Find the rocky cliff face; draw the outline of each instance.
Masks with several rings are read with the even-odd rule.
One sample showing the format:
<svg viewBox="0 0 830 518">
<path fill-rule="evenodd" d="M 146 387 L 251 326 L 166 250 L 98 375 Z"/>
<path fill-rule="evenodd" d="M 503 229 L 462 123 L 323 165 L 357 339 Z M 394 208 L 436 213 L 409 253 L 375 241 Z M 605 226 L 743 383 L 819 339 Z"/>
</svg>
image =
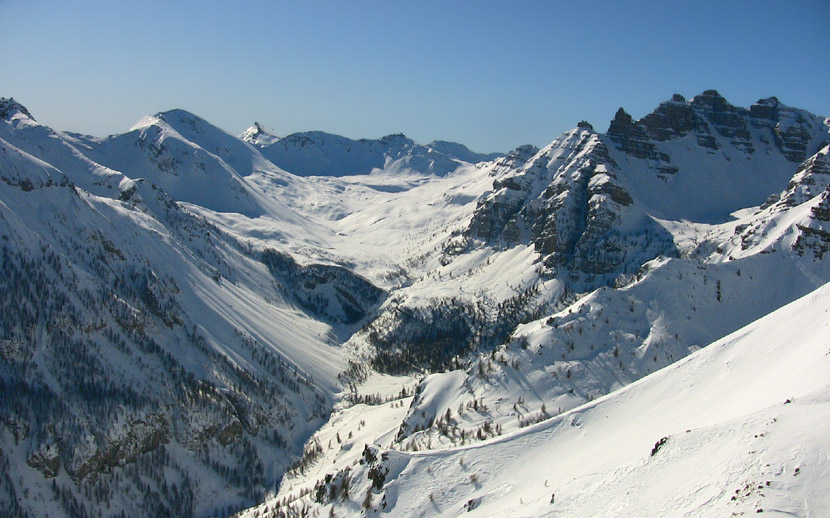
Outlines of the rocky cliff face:
<svg viewBox="0 0 830 518">
<path fill-rule="evenodd" d="M 760 100 L 748 109 L 733 106 L 715 90 L 708 90 L 688 101 L 677 93 L 668 101 L 660 104 L 656 110 L 636 122 L 621 107 L 610 124 L 607 135 L 620 150 L 638 158 L 660 160 L 670 163 L 670 157 L 658 150 L 654 143 L 678 139 L 690 134 L 694 134 L 697 145 L 714 151 L 722 148 L 715 135 L 727 138 L 731 146 L 748 154 L 756 152 L 751 128 L 762 130 L 758 136 L 762 141 L 773 142 L 778 151 L 792 162 L 798 163 L 805 159 L 823 124 L 820 119 L 805 112 L 785 106 L 774 97 Z"/>
<path fill-rule="evenodd" d="M 261 495 L 261 488 L 275 483 L 274 472 L 285 470 L 308 422 L 322 421 L 327 413 L 325 396 L 304 376 L 244 328 L 228 329 L 218 349 L 209 310 L 192 307 L 193 285 L 177 276 L 176 269 L 201 280 L 203 289 L 232 283 L 220 271 L 233 276 L 213 246 L 226 240 L 216 230 L 183 212 L 170 199 L 153 202 L 153 188 L 140 183 L 129 202 L 101 201 L 68 184 L 32 181 L 30 190 L 6 181 L 0 184 L 4 204 L 0 216 L 0 310 L 4 316 L 0 325 L 0 427 L 5 437 L 0 455 L 12 465 L 31 467 L 42 475 L 28 487 L 43 494 L 51 509 L 63 509 L 76 517 L 100 513 L 108 500 L 115 499 L 147 516 L 210 514 L 215 497 L 204 489 L 219 482 L 227 488 L 219 507 L 248 505 Z M 171 251 L 190 241 L 186 256 L 203 258 L 198 266 Z M 152 221 L 153 230 L 125 224 L 125 217 Z M 49 217 L 17 217 L 35 205 Z M 239 352 L 234 360 L 227 353 L 228 349 Z M 84 492 L 102 496 L 83 499 Z M 0 495 L 0 508 L 9 503 Z"/>
<path fill-rule="evenodd" d="M 800 233 L 793 246 L 793 250 L 803 256 L 811 256 L 816 260 L 822 260 L 827 253 L 830 252 L 830 186 L 828 186 L 820 196 L 817 203 L 810 210 L 810 219 L 806 224 L 802 224 L 798 226 Z"/>
<path fill-rule="evenodd" d="M 830 186 L 830 146 L 826 146 L 818 152 L 803 162 L 798 168 L 786 191 L 781 198 L 786 205 L 791 207 L 802 204 L 820 194 Z"/>
<path fill-rule="evenodd" d="M 493 245 L 509 247 L 518 244 L 533 244 L 549 274 L 565 269 L 599 277 L 625 272 L 660 254 L 674 254 L 674 249 L 670 235 L 638 208 L 631 196 L 617 178 L 618 166 L 610 157 L 603 139 L 586 124 L 561 137 L 544 149 L 534 153 L 532 148 L 520 148 L 499 161 L 494 169 L 493 191 L 480 201 L 467 230 L 467 235 Z"/>
<path fill-rule="evenodd" d="M 0 119 L 7 120 L 11 119 L 15 114 L 20 114 L 30 119 L 34 120 L 34 118 L 24 106 L 17 102 L 12 98 L 0 98 Z"/>
<path fill-rule="evenodd" d="M 816 260 L 821 260 L 830 250 L 830 146 L 825 146 L 822 150 L 803 162 L 787 189 L 780 197 L 780 205 L 787 207 L 795 207 L 806 203 L 810 204 L 809 216 L 802 222 L 796 223 L 799 233 L 792 247 L 795 252 L 803 256 L 811 256 Z"/>
<path fill-rule="evenodd" d="M 800 164 L 785 190 L 774 194 L 753 214 L 744 218 L 735 228 L 734 235 L 726 242 L 719 245 L 718 250 L 734 258 L 754 253 L 765 254 L 775 252 L 794 253 L 800 256 L 820 261 L 830 248 L 830 176 L 829 145 L 825 147 Z M 739 242 L 739 251 L 734 249 L 735 242 Z"/>
</svg>

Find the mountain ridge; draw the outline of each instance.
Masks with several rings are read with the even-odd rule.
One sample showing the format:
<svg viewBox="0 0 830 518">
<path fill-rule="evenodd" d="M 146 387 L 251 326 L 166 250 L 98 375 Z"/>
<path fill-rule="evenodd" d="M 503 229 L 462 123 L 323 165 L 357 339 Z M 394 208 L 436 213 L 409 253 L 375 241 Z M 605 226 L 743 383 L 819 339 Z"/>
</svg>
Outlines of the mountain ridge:
<svg viewBox="0 0 830 518">
<path fill-rule="evenodd" d="M 439 141 L 422 146 L 402 134 L 392 134 L 376 139 L 362 139 L 356 140 L 320 131 L 310 131 L 290 134 L 277 140 L 269 138 L 267 143 L 252 141 L 268 159 L 283 169 L 301 176 L 345 176 L 371 173 L 374 169 L 408 169 L 427 174 L 445 175 L 458 168 L 462 162 L 477 162 L 486 161 L 495 155 L 474 153 L 461 144 Z"/>
</svg>

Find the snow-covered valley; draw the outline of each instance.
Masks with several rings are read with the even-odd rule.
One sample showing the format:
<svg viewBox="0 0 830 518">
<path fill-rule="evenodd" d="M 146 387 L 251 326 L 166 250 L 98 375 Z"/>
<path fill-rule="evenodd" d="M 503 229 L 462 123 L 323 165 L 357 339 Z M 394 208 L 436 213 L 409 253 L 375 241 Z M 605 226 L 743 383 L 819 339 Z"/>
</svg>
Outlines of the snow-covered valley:
<svg viewBox="0 0 830 518">
<path fill-rule="evenodd" d="M 3 319 L 0 323 L 0 504 L 13 516 L 223 516 L 244 510 L 244 516 L 423 515 L 705 516 L 776 511 L 798 516 L 827 514 L 827 381 L 830 261 L 830 121 L 766 98 L 747 109 L 732 106 L 712 90 L 688 100 L 677 95 L 637 122 L 620 109 L 604 135 L 583 122 L 542 149 L 525 145 L 506 154 L 479 154 L 447 141 L 421 145 L 401 135 L 359 141 L 315 131 L 278 138 L 257 124 L 237 138 L 180 109 L 146 117 L 125 133 L 104 138 L 54 131 L 9 98 L 0 101 L 0 224 Z"/>
</svg>

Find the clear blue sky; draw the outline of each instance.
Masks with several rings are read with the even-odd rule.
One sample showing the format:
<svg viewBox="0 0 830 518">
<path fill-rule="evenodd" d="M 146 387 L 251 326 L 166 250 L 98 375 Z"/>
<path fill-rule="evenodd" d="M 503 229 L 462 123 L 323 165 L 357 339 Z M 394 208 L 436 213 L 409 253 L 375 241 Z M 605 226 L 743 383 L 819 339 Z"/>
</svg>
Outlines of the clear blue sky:
<svg viewBox="0 0 830 518">
<path fill-rule="evenodd" d="M 0 0 L 0 96 L 13 96 L 28 107 L 37 119 L 56 128 L 102 136 L 124 131 L 144 115 L 175 108 L 189 110 L 236 135 L 256 120 L 280 134 L 317 129 L 356 138 L 403 132 L 422 143 L 437 139 L 460 141 L 478 151 L 506 151 L 526 142 L 542 146 L 584 118 L 604 132 L 617 107 L 623 106 L 637 119 L 677 92 L 689 97 L 713 87 L 734 104 L 744 106 L 774 94 L 787 104 L 830 116 L 830 73 L 828 65 L 829 0 L 676 1 L 399 1 L 395 0 L 313 1 L 88 1 Z"/>
</svg>

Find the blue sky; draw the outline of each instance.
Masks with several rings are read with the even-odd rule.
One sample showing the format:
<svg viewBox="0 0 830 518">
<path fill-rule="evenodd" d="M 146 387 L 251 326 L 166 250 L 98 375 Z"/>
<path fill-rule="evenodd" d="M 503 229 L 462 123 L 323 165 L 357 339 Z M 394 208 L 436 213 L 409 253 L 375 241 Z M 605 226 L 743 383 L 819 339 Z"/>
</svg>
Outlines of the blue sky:
<svg viewBox="0 0 830 518">
<path fill-rule="evenodd" d="M 525 143 L 544 145 L 584 118 L 603 132 L 620 105 L 638 119 L 676 92 L 689 97 L 713 87 L 734 104 L 745 106 L 773 94 L 787 104 L 830 116 L 830 72 L 827 65 L 829 0 L 675 2 L 671 1 L 417 1 L 255 1 L 235 2 L 172 0 L 161 2 L 0 0 L 1 96 L 13 96 L 28 107 L 37 119 L 56 128 L 101 136 L 124 131 L 144 115 L 175 108 L 189 110 L 236 135 L 256 120 L 280 134 L 316 129 L 358 138 L 402 132 L 423 143 L 438 139 L 459 141 L 478 151 L 505 151 Z"/>
</svg>

